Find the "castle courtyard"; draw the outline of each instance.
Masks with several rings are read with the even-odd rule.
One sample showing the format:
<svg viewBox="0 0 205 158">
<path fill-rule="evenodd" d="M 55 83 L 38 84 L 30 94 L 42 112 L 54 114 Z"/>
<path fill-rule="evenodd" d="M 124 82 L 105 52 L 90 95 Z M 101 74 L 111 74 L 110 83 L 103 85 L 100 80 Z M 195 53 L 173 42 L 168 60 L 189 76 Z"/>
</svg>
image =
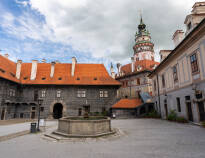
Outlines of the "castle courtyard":
<svg viewBox="0 0 205 158">
<path fill-rule="evenodd" d="M 94 139 L 73 139 L 62 141 L 58 141 L 44 136 L 45 132 L 37 134 L 29 134 L 8 140 L 0 142 L 0 152 L 3 157 L 28 158 L 26 157 L 33 158 L 63 158 L 67 157 L 74 158 L 133 158 L 139 157 L 144 158 L 148 157 L 151 158 L 202 158 L 205 154 L 205 128 L 190 124 L 180 124 L 158 119 L 120 119 L 116 120 L 112 120 L 112 127 L 118 129 L 120 134 L 117 136 L 112 136 Z M 57 129 L 57 122 L 52 122 L 52 126 L 46 130 L 47 133 Z M 18 128 L 18 124 L 16 124 L 16 129 Z M 19 126 L 23 126 L 20 123 Z"/>
</svg>

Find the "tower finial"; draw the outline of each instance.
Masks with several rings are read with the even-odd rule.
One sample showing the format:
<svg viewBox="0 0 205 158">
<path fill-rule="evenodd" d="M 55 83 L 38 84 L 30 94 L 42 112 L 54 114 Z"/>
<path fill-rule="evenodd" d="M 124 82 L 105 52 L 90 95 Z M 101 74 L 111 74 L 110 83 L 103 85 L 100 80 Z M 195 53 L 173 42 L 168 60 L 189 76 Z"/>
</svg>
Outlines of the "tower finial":
<svg viewBox="0 0 205 158">
<path fill-rule="evenodd" d="M 141 9 L 139 10 L 140 16 L 140 24 L 143 24 L 142 14 L 142 10 Z"/>
<path fill-rule="evenodd" d="M 111 61 L 111 68 L 113 68 L 113 65 Z"/>
</svg>

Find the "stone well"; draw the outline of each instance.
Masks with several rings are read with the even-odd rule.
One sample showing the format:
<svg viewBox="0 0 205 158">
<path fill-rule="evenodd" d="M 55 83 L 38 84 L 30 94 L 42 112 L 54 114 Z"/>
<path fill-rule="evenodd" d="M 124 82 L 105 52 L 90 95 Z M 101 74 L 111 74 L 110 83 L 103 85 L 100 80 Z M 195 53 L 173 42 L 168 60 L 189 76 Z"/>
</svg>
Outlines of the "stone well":
<svg viewBox="0 0 205 158">
<path fill-rule="evenodd" d="M 114 133 L 111 129 L 111 122 L 110 118 L 106 118 L 88 119 L 77 118 L 71 117 L 66 117 L 68 118 L 63 118 L 59 119 L 58 126 L 58 130 L 53 134 L 59 134 L 64 136 L 73 137 L 94 137 L 106 135 Z"/>
</svg>

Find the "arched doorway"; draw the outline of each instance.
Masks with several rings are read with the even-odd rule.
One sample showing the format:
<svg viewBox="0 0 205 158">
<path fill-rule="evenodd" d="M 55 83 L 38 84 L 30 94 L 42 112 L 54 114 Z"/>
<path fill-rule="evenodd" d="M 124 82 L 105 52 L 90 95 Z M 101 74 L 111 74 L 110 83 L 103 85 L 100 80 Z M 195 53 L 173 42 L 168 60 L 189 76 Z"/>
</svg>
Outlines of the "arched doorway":
<svg viewBox="0 0 205 158">
<path fill-rule="evenodd" d="M 62 117 L 63 109 L 63 105 L 60 103 L 56 103 L 53 108 L 53 117 L 54 119 L 58 119 Z"/>
<path fill-rule="evenodd" d="M 147 113 L 146 112 L 146 111 L 145 107 L 141 107 L 140 110 L 140 115 Z"/>
<path fill-rule="evenodd" d="M 152 104 L 148 106 L 148 112 L 152 112 L 154 109 L 154 104 L 153 106 Z"/>
</svg>

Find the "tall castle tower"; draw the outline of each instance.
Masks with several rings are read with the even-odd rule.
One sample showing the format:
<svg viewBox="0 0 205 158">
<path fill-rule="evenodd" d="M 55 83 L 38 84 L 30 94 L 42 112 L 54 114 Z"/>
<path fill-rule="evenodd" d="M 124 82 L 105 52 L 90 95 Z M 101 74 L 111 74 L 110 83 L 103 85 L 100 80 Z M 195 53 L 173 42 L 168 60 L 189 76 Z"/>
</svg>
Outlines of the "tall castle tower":
<svg viewBox="0 0 205 158">
<path fill-rule="evenodd" d="M 135 39 L 135 45 L 133 46 L 134 52 L 134 59 L 135 61 L 144 60 L 150 60 L 154 61 L 154 45 L 151 41 L 151 37 L 149 32 L 146 28 L 146 26 L 143 22 L 142 15 L 141 17 L 140 24 L 138 26 L 138 32 L 136 32 Z"/>
</svg>

